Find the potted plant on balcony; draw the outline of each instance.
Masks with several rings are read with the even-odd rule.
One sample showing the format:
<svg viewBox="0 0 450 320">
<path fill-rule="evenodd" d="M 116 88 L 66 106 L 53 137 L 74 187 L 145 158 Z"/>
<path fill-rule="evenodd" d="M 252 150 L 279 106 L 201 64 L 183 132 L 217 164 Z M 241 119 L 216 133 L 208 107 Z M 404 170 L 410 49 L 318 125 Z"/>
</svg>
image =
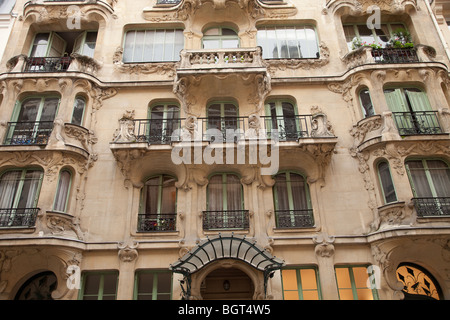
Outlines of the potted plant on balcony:
<svg viewBox="0 0 450 320">
<path fill-rule="evenodd" d="M 387 48 L 402 49 L 410 49 L 414 48 L 414 44 L 413 44 L 411 35 L 407 30 L 400 28 L 393 33 L 393 35 L 389 41 L 386 46 Z"/>
</svg>

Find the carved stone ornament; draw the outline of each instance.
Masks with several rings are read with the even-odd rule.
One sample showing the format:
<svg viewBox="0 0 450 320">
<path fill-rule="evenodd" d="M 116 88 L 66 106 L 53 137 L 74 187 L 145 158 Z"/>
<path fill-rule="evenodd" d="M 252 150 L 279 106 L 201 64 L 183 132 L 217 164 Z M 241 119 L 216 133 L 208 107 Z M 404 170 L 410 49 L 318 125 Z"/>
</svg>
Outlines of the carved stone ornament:
<svg viewBox="0 0 450 320">
<path fill-rule="evenodd" d="M 326 233 L 321 233 L 312 238 L 313 242 L 316 244 L 315 248 L 315 252 L 317 256 L 324 258 L 328 258 L 333 256 L 335 252 L 335 249 L 333 244 L 335 240 L 335 236 L 330 236 Z"/>
<path fill-rule="evenodd" d="M 113 142 L 116 143 L 129 143 L 136 142 L 136 137 L 134 133 L 135 128 L 134 117 L 134 110 L 132 111 L 127 111 L 119 121 L 119 129 L 116 130 L 113 136 Z"/>
<path fill-rule="evenodd" d="M 376 6 L 383 12 L 394 14 L 399 14 L 405 12 L 407 6 L 411 6 L 417 10 L 421 10 L 417 3 L 417 0 L 349 0 L 345 1 L 337 0 L 332 0 L 328 1 L 325 7 L 322 12 L 324 14 L 333 14 L 342 7 L 349 7 L 351 11 L 350 12 L 351 15 L 365 15 L 371 7 Z"/>
<path fill-rule="evenodd" d="M 134 241 L 131 241 L 127 242 L 122 242 L 118 244 L 118 248 L 119 250 L 118 254 L 119 258 L 122 262 L 131 262 L 135 261 L 138 257 L 138 253 L 137 248 L 139 244 L 138 242 Z"/>
<path fill-rule="evenodd" d="M 74 237 L 79 240 L 83 240 L 85 236 L 83 231 L 81 230 L 80 225 L 79 219 L 70 215 L 61 213 L 53 212 L 47 212 L 42 219 L 44 220 L 44 224 L 48 229 L 50 234 L 55 236 L 70 237 Z"/>
</svg>

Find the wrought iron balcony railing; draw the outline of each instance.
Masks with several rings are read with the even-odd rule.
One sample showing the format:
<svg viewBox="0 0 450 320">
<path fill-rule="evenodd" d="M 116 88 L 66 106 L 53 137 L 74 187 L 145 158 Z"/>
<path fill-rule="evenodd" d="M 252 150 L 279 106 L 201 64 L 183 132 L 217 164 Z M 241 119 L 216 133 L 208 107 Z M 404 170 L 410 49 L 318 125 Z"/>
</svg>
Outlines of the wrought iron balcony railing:
<svg viewBox="0 0 450 320">
<path fill-rule="evenodd" d="M 304 228 L 313 227 L 314 223 L 313 210 L 311 209 L 306 209 L 304 210 L 275 210 L 276 224 L 276 228 Z"/>
<path fill-rule="evenodd" d="M 134 133 L 136 138 L 136 142 L 147 142 L 150 144 L 169 144 L 174 141 L 179 141 L 179 135 L 177 130 L 181 128 L 181 121 L 185 119 L 141 119 L 139 120 L 134 120 Z"/>
<path fill-rule="evenodd" d="M 219 230 L 223 229 L 244 230 L 249 230 L 249 210 L 224 210 L 222 211 L 203 211 L 203 230 Z"/>
<path fill-rule="evenodd" d="M 157 0 L 157 4 L 175 5 L 181 2 L 181 0 Z"/>
<path fill-rule="evenodd" d="M 414 112 L 393 112 L 394 119 L 398 130 L 401 136 L 412 135 L 437 134 L 444 133 L 438 119 L 438 111 L 418 111 Z"/>
<path fill-rule="evenodd" d="M 416 50 L 412 48 L 405 48 L 401 49 L 391 48 L 385 48 L 381 49 L 372 49 L 372 55 L 376 63 L 407 63 L 420 62 Z"/>
<path fill-rule="evenodd" d="M 306 138 L 311 137 L 312 129 L 312 115 L 298 115 L 294 117 L 287 117 L 279 116 L 275 117 L 271 116 L 266 116 L 260 117 L 263 119 L 264 127 L 266 134 L 268 138 L 272 138 L 272 135 L 277 134 L 280 141 L 294 141 L 300 138 Z"/>
<path fill-rule="evenodd" d="M 418 217 L 433 217 L 446 216 L 450 216 L 450 197 L 430 197 L 426 198 L 413 198 L 413 200 L 416 210 Z"/>
<path fill-rule="evenodd" d="M 38 213 L 40 209 L 38 208 L 10 208 L 6 209 L 0 209 L 0 228 L 17 227 L 34 227 Z"/>
<path fill-rule="evenodd" d="M 72 60 L 71 57 L 29 57 L 26 62 L 24 69 L 24 72 L 63 72 L 67 71 L 69 67 Z"/>
<path fill-rule="evenodd" d="M 46 145 L 51 134 L 53 127 L 53 121 L 41 121 L 39 122 L 8 122 L 5 141 L 4 142 L 5 145 Z"/>
<path fill-rule="evenodd" d="M 138 226 L 137 228 L 139 232 L 151 232 L 172 231 L 176 231 L 176 221 L 177 213 L 166 213 L 164 214 L 138 214 Z"/>
</svg>

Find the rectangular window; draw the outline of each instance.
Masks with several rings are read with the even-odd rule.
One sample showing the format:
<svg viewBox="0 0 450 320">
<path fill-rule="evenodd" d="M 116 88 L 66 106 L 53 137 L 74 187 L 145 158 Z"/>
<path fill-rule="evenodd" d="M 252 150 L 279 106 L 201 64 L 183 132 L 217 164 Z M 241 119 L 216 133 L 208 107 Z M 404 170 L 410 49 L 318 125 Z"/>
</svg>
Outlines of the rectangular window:
<svg viewBox="0 0 450 320">
<path fill-rule="evenodd" d="M 168 271 L 163 271 L 143 270 L 136 273 L 135 277 L 135 281 L 134 300 L 171 300 L 172 288 L 172 272 Z"/>
<path fill-rule="evenodd" d="M 296 26 L 290 27 L 288 26 L 264 27 L 259 28 L 257 32 L 257 38 L 258 46 L 261 46 L 263 50 L 263 59 L 280 59 L 287 58 L 291 59 L 300 58 L 319 58 L 320 54 L 318 44 L 315 28 L 312 26 L 306 25 L 304 26 Z"/>
<path fill-rule="evenodd" d="M 297 268 L 293 269 L 283 269 L 281 273 L 282 278 L 283 296 L 284 300 L 320 300 L 321 296 L 318 278 L 317 275 L 317 270 L 314 268 Z"/>
<path fill-rule="evenodd" d="M 128 63 L 153 62 L 174 61 L 178 61 L 180 57 L 180 52 L 184 46 L 184 39 L 183 30 L 179 29 L 150 29 L 146 30 L 132 30 L 127 32 L 125 38 L 123 58 L 123 62 Z"/>
<path fill-rule="evenodd" d="M 370 287 L 369 274 L 366 266 L 346 266 L 344 267 L 336 267 L 335 271 L 338 288 L 339 296 L 340 300 L 378 300 L 377 290 Z"/>
<path fill-rule="evenodd" d="M 82 285 L 79 298 L 81 300 L 116 300 L 118 277 L 118 271 L 111 271 L 109 272 L 91 272 L 83 274 L 82 281 Z"/>
</svg>

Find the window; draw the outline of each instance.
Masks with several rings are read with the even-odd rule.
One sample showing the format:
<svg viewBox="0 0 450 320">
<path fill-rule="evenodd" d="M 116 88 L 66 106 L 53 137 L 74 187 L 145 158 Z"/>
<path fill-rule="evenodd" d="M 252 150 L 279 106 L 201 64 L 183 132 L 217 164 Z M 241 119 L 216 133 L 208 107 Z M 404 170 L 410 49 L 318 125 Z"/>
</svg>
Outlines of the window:
<svg viewBox="0 0 450 320">
<path fill-rule="evenodd" d="M 174 131 L 180 128 L 180 111 L 178 106 L 170 103 L 165 104 L 159 104 L 152 107 L 151 106 L 150 113 L 149 138 L 148 139 L 149 143 L 158 144 L 166 144 L 172 142 L 172 135 Z"/>
<path fill-rule="evenodd" d="M 390 170 L 389 165 L 386 161 L 383 161 L 378 164 L 378 173 L 382 191 L 384 202 L 385 203 L 397 202 L 397 198 L 394 185 L 392 179 Z"/>
<path fill-rule="evenodd" d="M 84 31 L 76 38 L 74 44 L 73 48 L 73 52 L 76 53 L 87 56 L 92 58 L 94 55 L 95 48 L 97 39 L 97 31 Z"/>
<path fill-rule="evenodd" d="M 215 136 L 214 131 L 220 132 L 222 141 L 226 141 L 235 137 L 235 132 L 239 126 L 238 113 L 238 109 L 236 105 L 232 103 L 226 102 L 219 102 L 210 104 L 207 109 L 207 129 L 210 130 L 208 134 Z M 212 137 L 207 137 L 207 141 L 213 139 Z"/>
<path fill-rule="evenodd" d="M 276 224 L 278 228 L 291 228 L 312 227 L 314 224 L 313 214 L 310 201 L 309 192 L 305 179 L 302 175 L 288 171 L 277 174 L 274 178 L 275 182 L 273 189 L 275 209 Z"/>
<path fill-rule="evenodd" d="M 132 30 L 127 32 L 125 38 L 123 58 L 123 62 L 128 63 L 152 62 L 175 61 L 179 61 L 180 53 L 184 46 L 184 41 L 183 30 L 179 29 L 149 29 L 147 30 Z"/>
<path fill-rule="evenodd" d="M 148 179 L 144 186 L 142 196 L 143 198 L 141 212 L 139 216 L 138 231 L 171 231 L 176 230 L 176 179 L 167 175 L 159 175 Z"/>
<path fill-rule="evenodd" d="M 310 58 L 319 58 L 320 56 L 316 32 L 314 27 L 309 25 L 302 26 L 286 26 L 264 27 L 258 28 L 257 35 L 257 45 L 262 47 L 264 59 L 277 59 Z"/>
<path fill-rule="evenodd" d="M 409 263 L 403 263 L 399 265 L 396 271 L 397 279 L 404 284 L 403 292 L 405 295 L 405 300 L 441 300 L 442 292 L 437 281 L 435 279 L 429 272 L 417 265 Z"/>
<path fill-rule="evenodd" d="M 400 29 L 404 30 L 405 28 L 403 24 L 395 23 L 387 23 L 381 24 L 381 28 L 368 29 L 366 22 L 365 24 L 347 24 L 343 26 L 345 35 L 349 50 L 354 50 L 362 44 L 365 45 L 375 44 L 380 46 L 384 48 L 395 32 Z"/>
<path fill-rule="evenodd" d="M 0 178 L 0 227 L 23 226 L 33 227 L 38 211 L 37 205 L 43 174 L 42 170 L 38 169 L 17 169 L 15 170 L 10 170 L 3 173 Z"/>
<path fill-rule="evenodd" d="M 411 186 L 413 192 L 416 209 L 419 216 L 429 216 L 450 215 L 450 170 L 448 165 L 444 161 L 436 159 L 422 159 L 420 160 L 410 160 L 406 161 L 406 166 L 410 180 Z"/>
<path fill-rule="evenodd" d="M 362 91 L 361 89 L 359 96 L 364 118 L 369 117 L 375 115 L 375 113 L 371 98 L 370 93 L 368 89 L 363 89 Z"/>
<path fill-rule="evenodd" d="M 83 124 L 84 113 L 86 104 L 85 98 L 78 96 L 75 98 L 74 105 L 72 115 L 71 123 L 80 126 Z"/>
<path fill-rule="evenodd" d="M 300 129 L 300 119 L 297 115 L 296 109 L 293 104 L 287 101 L 277 100 L 266 103 L 266 114 L 265 123 L 267 132 L 270 136 L 271 131 L 276 130 L 278 137 L 280 141 L 292 140 L 296 140 L 304 134 L 308 132 L 302 133 Z"/>
<path fill-rule="evenodd" d="M 8 125 L 8 130 L 5 143 L 8 144 L 46 144 L 47 142 L 53 127 L 53 123 L 59 104 L 59 98 L 55 97 L 35 97 L 24 99 L 21 103 L 17 103 L 13 113 L 12 120 Z"/>
<path fill-rule="evenodd" d="M 203 36 L 202 43 L 204 49 L 220 49 L 239 48 L 239 38 L 236 32 L 230 28 L 218 27 L 214 27 L 216 28 L 211 28 L 205 31 Z"/>
<path fill-rule="evenodd" d="M 243 199 L 243 191 L 239 176 L 234 174 L 224 173 L 222 174 L 216 174 L 210 177 L 207 189 L 207 210 L 204 214 L 203 219 L 203 226 L 205 230 L 216 229 L 248 229 L 248 211 L 243 210 L 244 206 Z"/>
<path fill-rule="evenodd" d="M 417 88 L 389 88 L 384 90 L 385 95 L 388 106 L 392 112 L 400 135 L 429 134 L 433 134 L 442 133 L 436 112 L 432 110 L 431 105 L 425 92 Z"/>
<path fill-rule="evenodd" d="M 39 33 L 35 36 L 31 50 L 29 56 L 32 57 L 62 57 L 65 51 L 67 43 L 61 36 L 54 32 L 49 32 L 47 33 Z"/>
<path fill-rule="evenodd" d="M 66 212 L 69 195 L 70 188 L 71 182 L 71 173 L 67 170 L 62 170 L 60 173 L 57 189 L 54 202 L 53 210 L 55 211 L 62 212 Z"/>
<path fill-rule="evenodd" d="M 82 300 L 116 300 L 118 277 L 118 272 L 113 271 L 111 272 L 94 272 L 84 273 L 82 278 L 82 282 L 79 299 Z"/>
<path fill-rule="evenodd" d="M 159 271 L 144 270 L 136 272 L 135 277 L 135 281 L 134 300 L 171 300 L 172 284 L 172 272 L 168 271 Z"/>
<path fill-rule="evenodd" d="M 359 266 L 352 266 L 348 267 L 336 267 L 335 270 L 340 300 L 378 300 L 378 295 L 376 289 L 372 289 L 369 284 L 369 275 L 367 267 Z"/>
<path fill-rule="evenodd" d="M 321 295 L 317 273 L 317 270 L 314 268 L 308 268 L 298 268 L 292 269 L 288 268 L 281 271 L 282 282 L 283 292 L 283 296 L 284 300 L 321 300 Z"/>
</svg>

